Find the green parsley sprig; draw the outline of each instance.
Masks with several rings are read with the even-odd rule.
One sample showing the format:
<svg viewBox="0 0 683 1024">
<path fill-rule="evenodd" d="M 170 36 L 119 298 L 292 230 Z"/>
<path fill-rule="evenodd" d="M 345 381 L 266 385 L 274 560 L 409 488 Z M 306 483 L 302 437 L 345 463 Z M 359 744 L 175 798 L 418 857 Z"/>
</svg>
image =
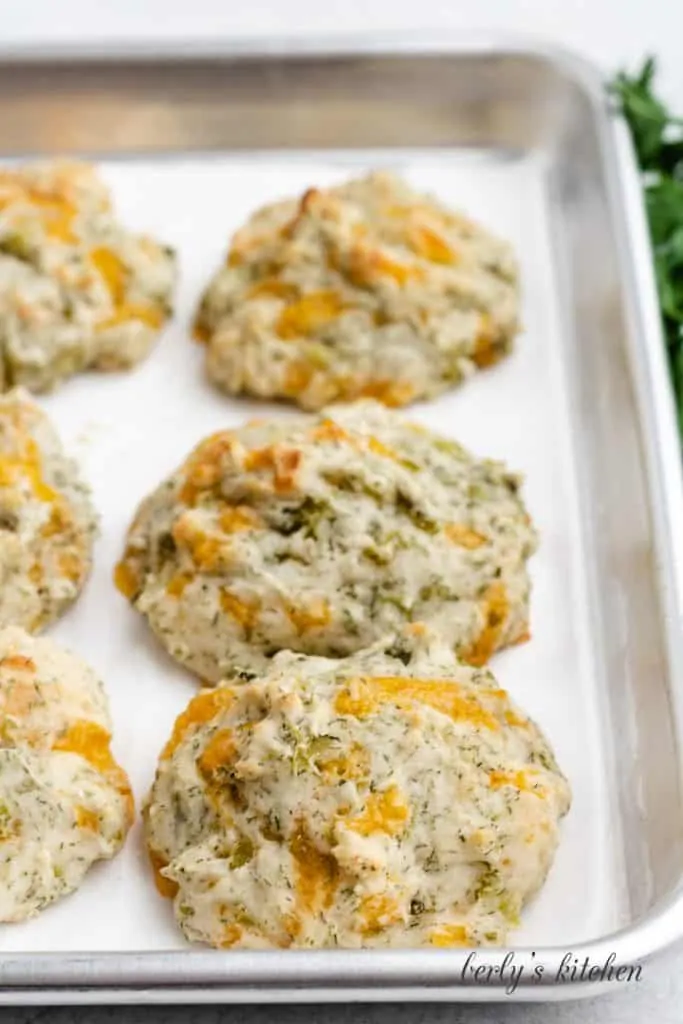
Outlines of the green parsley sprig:
<svg viewBox="0 0 683 1024">
<path fill-rule="evenodd" d="M 679 430 L 683 440 L 683 119 L 674 117 L 663 102 L 654 93 L 656 66 L 654 58 L 648 58 L 639 74 L 619 73 L 607 88 L 616 99 L 631 131 L 639 164 L 643 174 L 643 186 L 653 248 L 656 277 L 666 339 L 669 360 L 678 413 Z"/>
</svg>

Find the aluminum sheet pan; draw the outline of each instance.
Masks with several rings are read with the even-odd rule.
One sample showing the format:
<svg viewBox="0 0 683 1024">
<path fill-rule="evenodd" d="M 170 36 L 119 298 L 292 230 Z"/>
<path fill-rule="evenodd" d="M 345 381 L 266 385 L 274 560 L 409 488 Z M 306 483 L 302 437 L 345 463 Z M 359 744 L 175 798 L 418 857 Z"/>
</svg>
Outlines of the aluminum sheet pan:
<svg viewBox="0 0 683 1024">
<path fill-rule="evenodd" d="M 372 39 L 343 48 L 278 46 L 205 56 L 48 60 L 35 55 L 0 63 L 0 156 L 70 152 L 98 158 L 125 221 L 177 245 L 183 273 L 176 320 L 148 361 L 131 375 L 80 377 L 43 402 L 82 459 L 103 519 L 94 572 L 83 599 L 51 633 L 90 659 L 107 683 L 115 721 L 115 747 L 141 801 L 152 779 L 157 753 L 195 685 L 167 659 L 110 582 L 127 523 L 138 500 L 206 433 L 241 421 L 265 406 L 218 395 L 202 377 L 202 351 L 188 340 L 188 327 L 199 292 L 224 252 L 229 233 L 260 203 L 379 165 L 392 167 L 512 240 L 522 262 L 524 331 L 512 358 L 453 393 L 413 409 L 416 418 L 526 473 L 526 496 L 543 541 L 533 564 L 532 642 L 495 658 L 493 671 L 547 732 L 575 792 L 553 871 L 513 938 L 514 959 L 501 971 L 505 951 L 426 951 L 216 952 L 187 947 L 174 926 L 170 906 L 155 893 L 136 828 L 121 857 L 92 871 L 80 891 L 28 923 L 0 928 L 0 1003 L 405 999 L 479 1000 L 567 998 L 609 989 L 611 981 L 570 975 L 566 954 L 593 966 L 634 964 L 683 934 L 683 903 L 678 891 L 683 863 L 681 612 L 683 501 L 679 454 L 638 184 L 625 128 L 609 110 L 596 75 L 572 57 L 504 40 L 396 45 L 390 53 Z M 511 965 L 522 972 L 512 992 Z"/>
</svg>

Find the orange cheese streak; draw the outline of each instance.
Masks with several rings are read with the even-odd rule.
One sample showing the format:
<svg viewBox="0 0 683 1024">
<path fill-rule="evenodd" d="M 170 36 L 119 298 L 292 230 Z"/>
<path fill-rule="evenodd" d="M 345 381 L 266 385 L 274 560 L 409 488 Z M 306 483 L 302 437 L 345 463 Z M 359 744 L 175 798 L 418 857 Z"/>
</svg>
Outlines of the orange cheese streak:
<svg viewBox="0 0 683 1024">
<path fill-rule="evenodd" d="M 296 299 L 298 295 L 298 287 L 292 284 L 284 281 L 277 277 L 272 276 L 265 277 L 253 284 L 249 289 L 246 298 L 251 299 L 266 297 L 280 298 L 290 302 Z"/>
<path fill-rule="evenodd" d="M 79 805 L 75 810 L 76 823 L 79 828 L 90 831 L 97 832 L 100 824 L 100 818 L 95 812 Z"/>
<path fill-rule="evenodd" d="M 216 770 L 234 762 L 237 749 L 232 729 L 218 729 L 212 737 L 197 760 L 197 764 L 202 774 L 212 775 Z"/>
<path fill-rule="evenodd" d="M 414 388 L 407 382 L 383 380 L 376 380 L 360 384 L 359 391 L 352 387 L 349 388 L 349 396 L 369 398 L 374 398 L 388 407 L 399 407 L 410 403 L 414 397 L 415 393 Z"/>
<path fill-rule="evenodd" d="M 283 383 L 283 390 L 285 395 L 289 397 L 296 397 L 302 394 L 310 384 L 315 374 L 314 368 L 303 360 L 297 360 L 287 367 Z"/>
<path fill-rule="evenodd" d="M 333 441 L 341 443 L 354 443 L 355 439 L 347 431 L 334 421 L 328 418 L 323 418 L 319 424 L 313 428 L 310 434 L 311 438 L 316 441 Z"/>
<path fill-rule="evenodd" d="M 329 624 L 331 620 L 331 614 L 328 601 L 323 598 L 315 598 L 306 605 L 296 606 L 290 603 L 285 604 L 286 614 L 300 635 L 304 635 L 316 629 L 320 629 Z"/>
<path fill-rule="evenodd" d="M 0 173 L 0 210 L 10 210 L 14 206 L 18 206 L 17 215 L 22 216 L 21 204 L 26 204 L 34 209 L 43 222 L 45 231 L 48 237 L 67 243 L 77 242 L 73 229 L 73 222 L 77 213 L 77 207 L 64 196 L 63 192 L 58 187 L 48 190 L 26 183 L 20 175 L 10 171 Z"/>
<path fill-rule="evenodd" d="M 227 533 L 236 533 L 250 530 L 263 525 L 262 519 L 251 507 L 243 505 L 228 506 L 221 514 L 219 518 L 219 524 L 222 530 Z"/>
<path fill-rule="evenodd" d="M 275 326 L 275 330 L 279 337 L 285 340 L 291 340 L 298 337 L 311 335 L 338 317 L 348 307 L 340 295 L 332 290 L 323 290 L 307 294 L 285 307 L 280 314 Z"/>
<path fill-rule="evenodd" d="M 458 255 L 437 232 L 426 226 L 414 226 L 409 229 L 407 241 L 410 248 L 418 255 L 427 260 L 438 264 L 453 265 L 458 262 Z"/>
<path fill-rule="evenodd" d="M 24 453 L 16 456 L 0 456 L 0 487 L 10 487 L 16 485 L 22 478 L 27 480 L 35 497 L 39 500 L 45 502 L 54 502 L 60 497 L 59 493 L 44 480 L 42 473 L 42 457 L 37 444 L 33 438 L 27 438 Z"/>
<path fill-rule="evenodd" d="M 348 755 L 340 755 L 335 757 L 321 758 L 317 763 L 317 767 L 328 781 L 334 782 L 366 779 L 370 768 L 370 758 L 368 752 L 359 744 L 354 743 L 350 749 Z"/>
<path fill-rule="evenodd" d="M 166 314 L 161 307 L 140 303 L 122 303 L 113 314 L 97 322 L 96 330 L 101 331 L 133 321 L 139 321 L 154 329 L 160 328 L 166 320 Z"/>
<path fill-rule="evenodd" d="M 220 944 L 220 949 L 228 949 L 232 948 L 242 939 L 243 933 L 242 927 L 236 923 L 230 923 L 225 926 L 222 940 Z"/>
<path fill-rule="evenodd" d="M 90 260 L 103 279 L 109 291 L 115 312 L 98 322 L 97 329 L 102 330 L 135 320 L 140 321 L 155 329 L 160 327 L 166 318 L 163 309 L 156 305 L 137 303 L 126 303 L 125 298 L 129 271 L 125 264 L 115 252 L 106 247 L 98 247 L 90 251 Z"/>
<path fill-rule="evenodd" d="M 498 720 L 473 696 L 463 694 L 462 688 L 455 681 L 434 679 L 415 679 L 400 677 L 368 677 L 350 681 L 349 688 L 340 692 L 335 700 L 335 708 L 338 713 L 364 717 L 377 711 L 382 703 L 390 702 L 402 708 L 407 708 L 414 703 L 427 705 L 457 721 L 466 722 L 493 730 L 498 729 Z"/>
<path fill-rule="evenodd" d="M 71 724 L 63 735 L 57 738 L 52 748 L 55 751 L 61 751 L 80 755 L 99 772 L 108 779 L 117 790 L 125 797 L 130 821 L 133 822 L 134 806 L 132 792 L 127 775 L 114 758 L 110 748 L 111 737 L 108 731 L 98 724 L 87 720 L 77 720 Z"/>
<path fill-rule="evenodd" d="M 452 523 L 444 526 L 444 532 L 446 536 L 452 543 L 469 550 L 473 550 L 481 546 L 486 542 L 486 538 L 477 532 L 470 529 L 462 524 Z"/>
<path fill-rule="evenodd" d="M 130 600 L 134 599 L 140 588 L 140 583 L 137 574 L 124 559 L 115 566 L 113 577 L 115 586 L 123 596 Z"/>
<path fill-rule="evenodd" d="M 373 453 L 400 463 L 402 462 L 402 457 L 393 449 L 386 445 L 374 436 L 365 437 L 358 435 L 354 436 L 332 420 L 324 418 L 318 426 L 314 427 L 310 434 L 311 438 L 316 441 L 331 441 L 349 445 L 359 451 L 368 450 Z"/>
<path fill-rule="evenodd" d="M 393 449 L 386 445 L 374 436 L 370 436 L 367 441 L 368 450 L 376 454 L 400 463 L 402 461 L 402 457 Z"/>
<path fill-rule="evenodd" d="M 174 724 L 172 735 L 161 752 L 161 760 L 168 759 L 191 730 L 212 720 L 218 713 L 231 707 L 235 700 L 235 695 L 232 689 L 224 686 L 202 691 L 194 697 L 187 707 L 177 718 Z"/>
<path fill-rule="evenodd" d="M 309 914 L 316 914 L 331 906 L 339 883 L 339 869 L 334 857 L 320 851 L 307 834 L 303 826 L 299 825 L 291 839 L 289 846 L 295 869 L 295 881 L 298 909 Z"/>
<path fill-rule="evenodd" d="M 66 552 L 59 555 L 58 560 L 58 565 L 60 574 L 72 582 L 77 583 L 82 579 L 84 573 L 85 567 L 84 561 L 80 553 L 74 552 Z"/>
<path fill-rule="evenodd" d="M 402 799 L 397 786 L 393 785 L 381 793 L 373 793 L 368 796 L 364 810 L 360 815 L 347 822 L 348 827 L 362 836 L 369 836 L 381 833 L 391 836 L 399 835 L 404 831 L 410 816 L 409 808 Z"/>
<path fill-rule="evenodd" d="M 424 275 L 422 269 L 415 265 L 402 263 L 393 259 L 380 249 L 373 249 L 366 245 L 360 243 L 351 250 L 347 272 L 349 279 L 355 284 L 361 287 L 375 283 L 378 278 L 387 277 L 394 280 L 401 288 L 412 280 L 420 280 Z"/>
<path fill-rule="evenodd" d="M 219 597 L 221 608 L 234 619 L 238 622 L 241 627 L 247 632 L 253 629 L 259 622 L 261 607 L 260 602 L 255 598 L 248 600 L 242 599 L 225 588 L 221 588 Z"/>
<path fill-rule="evenodd" d="M 187 586 L 192 582 L 193 576 L 188 573 L 176 573 L 169 581 L 166 587 L 166 592 L 169 596 L 176 597 L 181 597 Z"/>
<path fill-rule="evenodd" d="M 470 941 L 468 931 L 466 927 L 462 925 L 445 925 L 431 932 L 429 939 L 431 945 L 444 948 L 463 947 L 470 945 Z"/>
<path fill-rule="evenodd" d="M 78 242 L 77 237 L 73 229 L 73 224 L 77 212 L 74 205 L 64 200 L 40 198 L 35 193 L 32 199 L 33 205 L 39 207 L 45 223 L 45 231 L 49 238 L 69 244 Z"/>
<path fill-rule="evenodd" d="M 488 587 L 483 599 L 483 611 L 485 619 L 485 624 L 480 634 L 469 649 L 460 653 L 461 659 L 473 666 L 482 666 L 487 662 L 500 645 L 503 632 L 509 612 L 509 602 L 504 585 L 498 581 Z"/>
<path fill-rule="evenodd" d="M 184 467 L 184 483 L 178 496 L 183 503 L 193 505 L 200 493 L 211 490 L 219 484 L 223 473 L 223 463 L 233 452 L 237 443 L 232 431 L 221 431 L 207 437 L 197 446 L 186 461 Z"/>
<path fill-rule="evenodd" d="M 221 534 L 207 532 L 189 516 L 183 515 L 177 519 L 172 529 L 172 536 L 178 546 L 186 549 L 190 554 L 195 565 L 202 570 L 213 571 L 220 567 L 229 556 L 229 542 L 226 542 Z"/>
<path fill-rule="evenodd" d="M 361 934 L 365 936 L 375 935 L 404 919 L 403 915 L 396 900 L 386 895 L 377 894 L 363 898 L 359 908 Z"/>
<path fill-rule="evenodd" d="M 43 538 L 47 539 L 65 532 L 68 528 L 72 526 L 72 519 L 68 508 L 62 503 L 55 503 L 50 512 L 50 516 L 48 520 L 41 528 L 40 533 Z"/>
<path fill-rule="evenodd" d="M 155 886 L 160 895 L 165 898 L 173 899 L 178 891 L 178 887 L 177 883 L 161 874 L 162 869 L 167 868 L 167 862 L 163 856 L 150 848 L 148 852 L 154 875 Z"/>
<path fill-rule="evenodd" d="M 30 657 L 19 654 L 14 654 L 3 657 L 0 661 L 0 668 L 7 668 L 22 671 L 34 672 L 36 668 L 35 662 Z"/>
<path fill-rule="evenodd" d="M 504 717 L 507 724 L 513 727 L 527 729 L 529 728 L 529 721 L 514 711 L 510 710 L 506 710 L 504 713 Z"/>
<path fill-rule="evenodd" d="M 90 251 L 90 260 L 103 279 L 110 293 L 114 306 L 118 307 L 122 305 L 124 299 L 128 274 L 127 268 L 117 254 L 107 247 L 98 247 Z"/>
<path fill-rule="evenodd" d="M 246 453 L 243 463 L 244 468 L 247 472 L 265 470 L 272 472 L 275 489 L 279 494 L 294 489 L 297 471 L 303 459 L 301 451 L 281 445 L 272 445 L 263 448 L 253 449 Z"/>
<path fill-rule="evenodd" d="M 505 786 L 510 786 L 525 792 L 532 792 L 539 796 L 542 796 L 542 787 L 535 787 L 533 783 L 533 771 L 531 779 L 529 772 L 522 770 L 513 771 L 493 770 L 489 775 L 489 783 L 492 788 L 496 789 Z"/>
<path fill-rule="evenodd" d="M 476 365 L 482 369 L 492 366 L 502 358 L 503 352 L 500 342 L 500 331 L 496 327 L 490 315 L 482 312 L 480 329 L 477 336 L 475 348 L 472 358 Z"/>
<path fill-rule="evenodd" d="M 29 570 L 29 579 L 37 585 L 42 585 L 44 578 L 44 569 L 38 562 L 34 562 Z"/>
</svg>

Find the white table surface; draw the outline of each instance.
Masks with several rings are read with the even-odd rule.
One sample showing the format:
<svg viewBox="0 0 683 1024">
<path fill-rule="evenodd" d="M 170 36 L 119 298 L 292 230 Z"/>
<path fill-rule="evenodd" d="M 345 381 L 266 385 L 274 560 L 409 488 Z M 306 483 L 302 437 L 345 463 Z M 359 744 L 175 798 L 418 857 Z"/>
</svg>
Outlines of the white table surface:
<svg viewBox="0 0 683 1024">
<path fill-rule="evenodd" d="M 575 49 L 610 71 L 621 65 L 636 66 L 647 52 L 656 54 L 660 62 L 662 86 L 668 99 L 683 112 L 683 0 L 109 0 L 0 0 L 0 50 L 117 45 L 164 47 L 279 35 L 306 36 L 375 32 L 409 34 L 417 30 L 462 32 L 497 31 L 521 33 Z M 24 1024 L 44 1020 L 50 1024 L 197 1024 L 270 1024 L 297 1024 L 301 1019 L 314 1024 L 513 1024 L 682 1024 L 683 1020 L 683 946 L 644 966 L 642 980 L 595 1000 L 554 1005 L 432 1006 L 364 1006 L 191 1008 L 1 1009 L 1 1024 Z"/>
</svg>

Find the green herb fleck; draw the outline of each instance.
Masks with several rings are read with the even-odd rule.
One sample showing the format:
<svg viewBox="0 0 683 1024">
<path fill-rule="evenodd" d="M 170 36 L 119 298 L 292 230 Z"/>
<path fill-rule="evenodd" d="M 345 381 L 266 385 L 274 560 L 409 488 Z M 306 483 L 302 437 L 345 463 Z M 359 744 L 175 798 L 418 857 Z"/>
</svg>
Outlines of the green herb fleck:
<svg viewBox="0 0 683 1024">
<path fill-rule="evenodd" d="M 408 517 L 416 528 L 430 534 L 435 534 L 439 528 L 438 524 L 419 508 L 411 497 L 399 491 L 396 500 L 397 509 Z"/>
<path fill-rule="evenodd" d="M 232 849 L 230 859 L 230 868 L 235 869 L 241 867 L 252 859 L 254 855 L 254 849 L 253 844 L 248 837 L 242 836 Z"/>
</svg>

